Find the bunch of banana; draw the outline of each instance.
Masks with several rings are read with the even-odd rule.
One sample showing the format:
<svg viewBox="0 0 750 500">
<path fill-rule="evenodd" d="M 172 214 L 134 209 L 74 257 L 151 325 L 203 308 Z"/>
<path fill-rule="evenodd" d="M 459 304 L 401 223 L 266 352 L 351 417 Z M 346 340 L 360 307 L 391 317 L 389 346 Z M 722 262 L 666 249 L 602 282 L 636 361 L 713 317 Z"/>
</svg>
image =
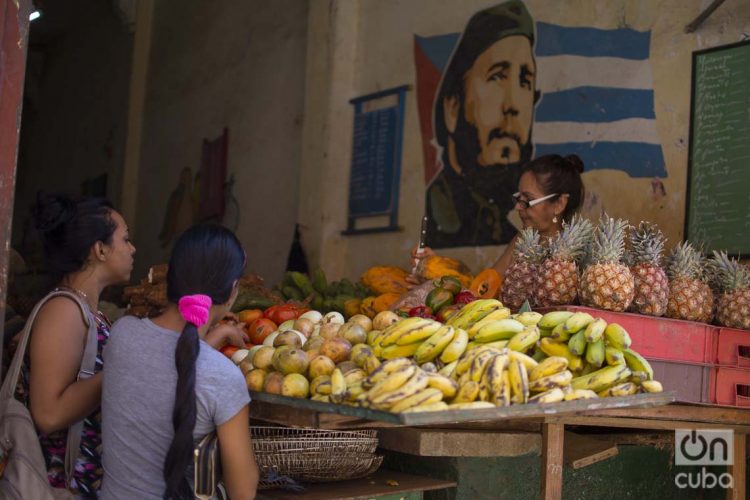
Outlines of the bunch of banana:
<svg viewBox="0 0 750 500">
<path fill-rule="evenodd" d="M 456 328 L 468 330 L 478 322 L 494 313 L 498 316 L 506 317 L 510 317 L 510 310 L 504 307 L 501 302 L 495 299 L 479 299 L 467 304 L 457 313 L 448 320 L 447 324 Z"/>
</svg>

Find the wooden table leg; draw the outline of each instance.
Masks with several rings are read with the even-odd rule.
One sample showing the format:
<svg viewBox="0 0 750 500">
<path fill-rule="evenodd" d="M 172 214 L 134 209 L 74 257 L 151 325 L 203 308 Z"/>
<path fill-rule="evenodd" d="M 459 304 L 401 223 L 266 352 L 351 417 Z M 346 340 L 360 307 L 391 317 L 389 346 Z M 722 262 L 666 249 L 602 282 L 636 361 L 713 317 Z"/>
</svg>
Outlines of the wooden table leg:
<svg viewBox="0 0 750 500">
<path fill-rule="evenodd" d="M 729 472 L 733 479 L 733 488 L 726 491 L 728 500 L 744 500 L 746 497 L 746 482 L 745 480 L 747 472 L 746 466 L 747 454 L 747 435 L 743 433 L 735 432 L 734 436 L 733 451 L 733 465 L 729 467 Z"/>
<path fill-rule="evenodd" d="M 562 495 L 563 463 L 564 446 L 564 424 L 556 423 L 544 423 L 542 427 L 542 451 L 541 490 L 541 498 L 545 500 L 559 500 Z"/>
</svg>

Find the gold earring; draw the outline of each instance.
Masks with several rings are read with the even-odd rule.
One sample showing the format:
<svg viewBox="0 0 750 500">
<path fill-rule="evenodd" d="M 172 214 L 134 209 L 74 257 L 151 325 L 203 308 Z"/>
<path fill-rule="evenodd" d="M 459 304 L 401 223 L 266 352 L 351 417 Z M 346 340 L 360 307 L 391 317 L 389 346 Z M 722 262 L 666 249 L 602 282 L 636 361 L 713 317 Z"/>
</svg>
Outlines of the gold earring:
<svg viewBox="0 0 750 500">
<path fill-rule="evenodd" d="M 552 220 L 553 223 L 557 223 L 558 221 L 558 220 L 557 216 L 554 216 Z"/>
</svg>

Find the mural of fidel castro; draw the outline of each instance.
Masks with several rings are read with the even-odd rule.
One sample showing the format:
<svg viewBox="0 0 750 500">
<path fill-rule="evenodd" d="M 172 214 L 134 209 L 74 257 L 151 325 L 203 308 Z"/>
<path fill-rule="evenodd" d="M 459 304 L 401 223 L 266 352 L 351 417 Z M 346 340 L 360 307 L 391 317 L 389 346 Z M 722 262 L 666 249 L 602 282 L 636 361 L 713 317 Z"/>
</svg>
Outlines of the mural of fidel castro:
<svg viewBox="0 0 750 500">
<path fill-rule="evenodd" d="M 508 244 L 517 231 L 506 217 L 514 205 L 512 195 L 516 189 L 521 166 L 531 158 L 533 148 L 531 138 L 534 107 L 539 96 L 536 90 L 536 65 L 533 52 L 534 38 L 534 21 L 521 1 L 512 0 L 479 12 L 471 17 L 445 70 L 436 97 L 433 111 L 435 139 L 441 150 L 442 170 L 427 189 L 426 212 L 429 220 L 426 238 L 427 245 L 436 248 Z"/>
</svg>

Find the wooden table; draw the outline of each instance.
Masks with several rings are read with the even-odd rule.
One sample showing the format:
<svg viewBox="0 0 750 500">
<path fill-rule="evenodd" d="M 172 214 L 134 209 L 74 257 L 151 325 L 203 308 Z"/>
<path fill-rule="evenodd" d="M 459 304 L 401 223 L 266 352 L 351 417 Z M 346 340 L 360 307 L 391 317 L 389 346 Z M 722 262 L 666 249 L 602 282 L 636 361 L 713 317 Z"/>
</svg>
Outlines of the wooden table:
<svg viewBox="0 0 750 500">
<path fill-rule="evenodd" d="M 541 499 L 560 499 L 562 495 L 562 483 L 564 439 L 566 426 L 620 428 L 647 430 L 672 431 L 676 429 L 732 429 L 734 433 L 734 465 L 729 469 L 734 478 L 733 489 L 728 490 L 728 499 L 745 500 L 745 488 L 747 436 L 750 432 L 750 410 L 702 405 L 674 404 L 674 393 L 650 394 L 594 400 L 598 405 L 583 400 L 543 405 L 527 405 L 505 408 L 408 414 L 397 415 L 358 408 L 283 397 L 269 394 L 253 393 L 255 403 L 251 405 L 251 418 L 262 420 L 284 425 L 323 428 L 383 428 L 414 427 L 460 431 L 516 431 L 541 433 L 542 465 Z"/>
</svg>

